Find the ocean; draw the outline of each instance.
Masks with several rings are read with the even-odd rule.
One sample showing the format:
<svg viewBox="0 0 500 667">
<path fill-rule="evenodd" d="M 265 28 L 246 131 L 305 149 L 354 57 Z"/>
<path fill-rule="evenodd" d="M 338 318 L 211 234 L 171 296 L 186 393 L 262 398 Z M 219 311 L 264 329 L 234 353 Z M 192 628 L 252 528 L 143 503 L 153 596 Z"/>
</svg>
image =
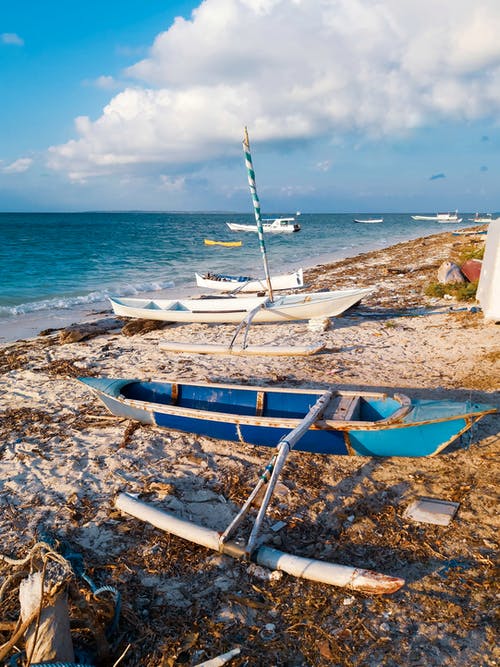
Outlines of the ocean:
<svg viewBox="0 0 500 667">
<path fill-rule="evenodd" d="M 0 213 L 0 343 L 36 335 L 42 328 L 66 326 L 88 314 L 109 309 L 108 296 L 164 296 L 198 294 L 193 273 L 207 271 L 256 276 L 264 275 L 257 234 L 250 232 L 232 232 L 225 226 L 227 221 L 255 223 L 253 214 L 212 213 L 116 212 L 85 212 L 81 213 Z M 393 214 L 373 213 L 370 217 L 383 217 L 385 222 L 378 224 L 354 224 L 352 214 L 303 214 L 297 217 L 302 231 L 292 234 L 264 235 L 270 272 L 274 274 L 340 259 L 414 238 L 469 225 L 466 214 L 461 225 L 444 225 L 429 221 L 413 221 L 409 213 Z M 242 247 L 206 246 L 203 239 L 222 241 L 242 240 Z"/>
</svg>

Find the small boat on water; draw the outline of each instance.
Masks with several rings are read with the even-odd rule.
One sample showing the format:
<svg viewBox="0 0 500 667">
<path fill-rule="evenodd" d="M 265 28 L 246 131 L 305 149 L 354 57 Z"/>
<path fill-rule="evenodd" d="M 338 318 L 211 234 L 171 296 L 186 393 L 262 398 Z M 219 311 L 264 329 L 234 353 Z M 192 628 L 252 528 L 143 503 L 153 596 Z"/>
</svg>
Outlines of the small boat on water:
<svg viewBox="0 0 500 667">
<path fill-rule="evenodd" d="M 474 217 L 475 218 L 469 218 L 468 220 L 473 222 L 480 223 L 490 223 L 488 222 L 499 220 L 499 218 L 493 218 L 491 213 L 488 213 L 484 215 L 477 213 L 476 213 Z"/>
<path fill-rule="evenodd" d="M 339 315 L 373 292 L 373 288 L 359 288 L 326 292 L 294 294 L 279 296 L 272 301 L 267 297 L 249 297 L 225 296 L 194 299 L 152 299 L 130 298 L 109 298 L 114 312 L 117 316 L 174 322 L 223 323 L 240 323 L 249 316 L 253 322 L 274 322 L 322 319 Z"/>
<path fill-rule="evenodd" d="M 291 233 L 300 231 L 301 227 L 296 221 L 294 217 L 281 217 L 277 218 L 262 218 L 262 228 L 264 232 L 271 233 Z M 257 232 L 258 228 L 256 224 L 248 224 L 232 222 L 226 222 L 227 226 L 233 231 L 246 231 Z"/>
<path fill-rule="evenodd" d="M 414 215 L 411 216 L 413 220 L 420 221 L 436 221 L 442 223 L 454 222 L 457 223 L 462 222 L 462 218 L 458 218 L 458 209 L 453 213 L 448 212 L 446 213 L 438 213 L 434 216 Z"/>
<path fill-rule="evenodd" d="M 247 276 L 236 276 L 209 272 L 202 275 L 195 273 L 196 283 L 198 287 L 205 289 L 211 289 L 223 292 L 236 292 L 247 293 L 267 291 L 267 283 L 265 278 L 260 279 Z M 280 275 L 271 276 L 270 280 L 274 291 L 302 288 L 304 286 L 303 277 L 303 272 L 302 268 L 292 273 Z"/>
<path fill-rule="evenodd" d="M 242 241 L 217 241 L 208 239 L 204 239 L 204 244 L 207 245 L 211 246 L 236 247 L 241 247 L 242 245 Z"/>
<path fill-rule="evenodd" d="M 302 422 L 314 404 L 325 394 L 325 389 L 300 389 L 204 383 L 179 380 L 157 382 L 103 377 L 80 377 L 81 381 L 96 394 L 112 414 L 165 428 L 237 442 L 272 447 Z M 332 455 L 419 457 L 432 456 L 440 452 L 485 415 L 496 412 L 492 405 L 444 400 L 411 399 L 403 394 L 390 395 L 372 391 L 345 391 L 332 389 L 327 403 L 295 445 L 296 450 Z"/>
<path fill-rule="evenodd" d="M 383 218 L 369 218 L 365 219 L 353 219 L 353 222 L 358 223 L 368 224 L 381 223 L 383 222 Z"/>
</svg>

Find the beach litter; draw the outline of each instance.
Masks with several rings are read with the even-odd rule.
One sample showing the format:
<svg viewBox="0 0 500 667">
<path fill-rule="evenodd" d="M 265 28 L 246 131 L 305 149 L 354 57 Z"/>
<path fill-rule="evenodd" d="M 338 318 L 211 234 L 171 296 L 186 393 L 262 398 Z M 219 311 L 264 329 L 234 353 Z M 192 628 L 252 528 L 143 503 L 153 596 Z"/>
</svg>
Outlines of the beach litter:
<svg viewBox="0 0 500 667">
<path fill-rule="evenodd" d="M 412 503 L 404 512 L 404 516 L 418 522 L 429 523 L 439 525 L 447 526 L 455 516 L 460 504 L 458 502 L 446 501 L 434 498 L 422 497 Z"/>
</svg>

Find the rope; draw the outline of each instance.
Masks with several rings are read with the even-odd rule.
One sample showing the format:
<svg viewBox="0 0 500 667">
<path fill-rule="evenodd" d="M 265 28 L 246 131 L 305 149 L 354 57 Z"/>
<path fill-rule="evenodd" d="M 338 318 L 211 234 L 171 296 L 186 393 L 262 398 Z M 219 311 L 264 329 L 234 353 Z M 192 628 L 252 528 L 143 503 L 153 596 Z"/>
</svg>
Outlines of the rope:
<svg viewBox="0 0 500 667">
<path fill-rule="evenodd" d="M 66 555 L 72 565 L 74 572 L 84 580 L 89 586 L 95 598 L 99 598 L 102 593 L 111 593 L 114 597 L 114 612 L 112 621 L 106 631 L 107 635 L 111 634 L 116 631 L 121 610 L 121 595 L 117 588 L 107 585 L 98 587 L 84 570 L 83 559 L 81 555 L 77 553 L 72 552 Z"/>
<path fill-rule="evenodd" d="M 247 443 L 246 443 L 242 435 L 240 425 L 238 421 L 236 424 L 236 430 L 239 442 L 242 444 L 249 444 Z"/>
<path fill-rule="evenodd" d="M 52 540 L 48 539 L 34 544 L 25 558 L 14 558 L 6 554 L 0 553 L 0 560 L 14 566 L 21 566 L 31 563 L 30 570 L 34 569 L 34 561 L 38 553 L 42 561 L 42 591 L 44 586 L 47 565 L 49 561 L 53 561 L 62 566 L 65 577 L 49 592 L 49 596 L 53 594 L 63 586 L 69 576 L 80 576 L 90 587 L 95 598 L 99 598 L 103 593 L 111 593 L 114 597 L 114 608 L 113 619 L 106 631 L 108 635 L 116 631 L 118 624 L 121 608 L 121 594 L 115 587 L 107 585 L 97 587 L 84 569 L 84 563 L 81 554 L 69 552 L 62 555 L 55 550 L 50 543 Z M 43 604 L 43 594 L 38 607 L 22 624 L 20 618 L 12 638 L 0 647 L 0 660 L 6 657 L 7 653 L 11 650 L 30 625 L 35 621 L 35 640 L 33 644 L 33 651 L 35 646 Z M 33 667 L 41 666 L 48 667 L 93 667 L 92 665 L 81 663 L 56 662 L 32 663 L 29 655 L 26 662 Z M 21 571 L 8 576 L 0 588 L 0 602 L 6 589 L 12 581 L 29 573 L 25 571 Z M 18 665 L 22 654 L 18 653 L 11 657 L 10 664 L 14 666 Z"/>
<path fill-rule="evenodd" d="M 95 666 L 88 663 L 59 662 L 44 662 L 42 663 L 30 663 L 28 667 L 93 667 Z M 9 663 L 9 667 L 22 667 L 22 662 L 19 661 L 24 658 L 22 653 L 18 653 L 10 657 Z"/>
</svg>

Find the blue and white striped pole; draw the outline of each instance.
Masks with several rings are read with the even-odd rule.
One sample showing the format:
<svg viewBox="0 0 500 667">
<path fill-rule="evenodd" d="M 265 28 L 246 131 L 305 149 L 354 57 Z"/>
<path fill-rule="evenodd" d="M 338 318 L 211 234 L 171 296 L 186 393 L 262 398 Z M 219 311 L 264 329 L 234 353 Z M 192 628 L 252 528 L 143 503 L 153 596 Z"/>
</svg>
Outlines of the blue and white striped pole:
<svg viewBox="0 0 500 667">
<path fill-rule="evenodd" d="M 259 199 L 257 193 L 255 179 L 255 173 L 253 167 L 247 129 L 245 126 L 244 134 L 243 147 L 245 158 L 245 163 L 247 170 L 248 178 L 253 204 L 258 233 L 259 244 L 263 259 L 266 279 L 268 287 L 269 300 L 273 302 L 273 295 L 268 264 L 264 240 L 264 235 L 262 223 Z"/>
</svg>

